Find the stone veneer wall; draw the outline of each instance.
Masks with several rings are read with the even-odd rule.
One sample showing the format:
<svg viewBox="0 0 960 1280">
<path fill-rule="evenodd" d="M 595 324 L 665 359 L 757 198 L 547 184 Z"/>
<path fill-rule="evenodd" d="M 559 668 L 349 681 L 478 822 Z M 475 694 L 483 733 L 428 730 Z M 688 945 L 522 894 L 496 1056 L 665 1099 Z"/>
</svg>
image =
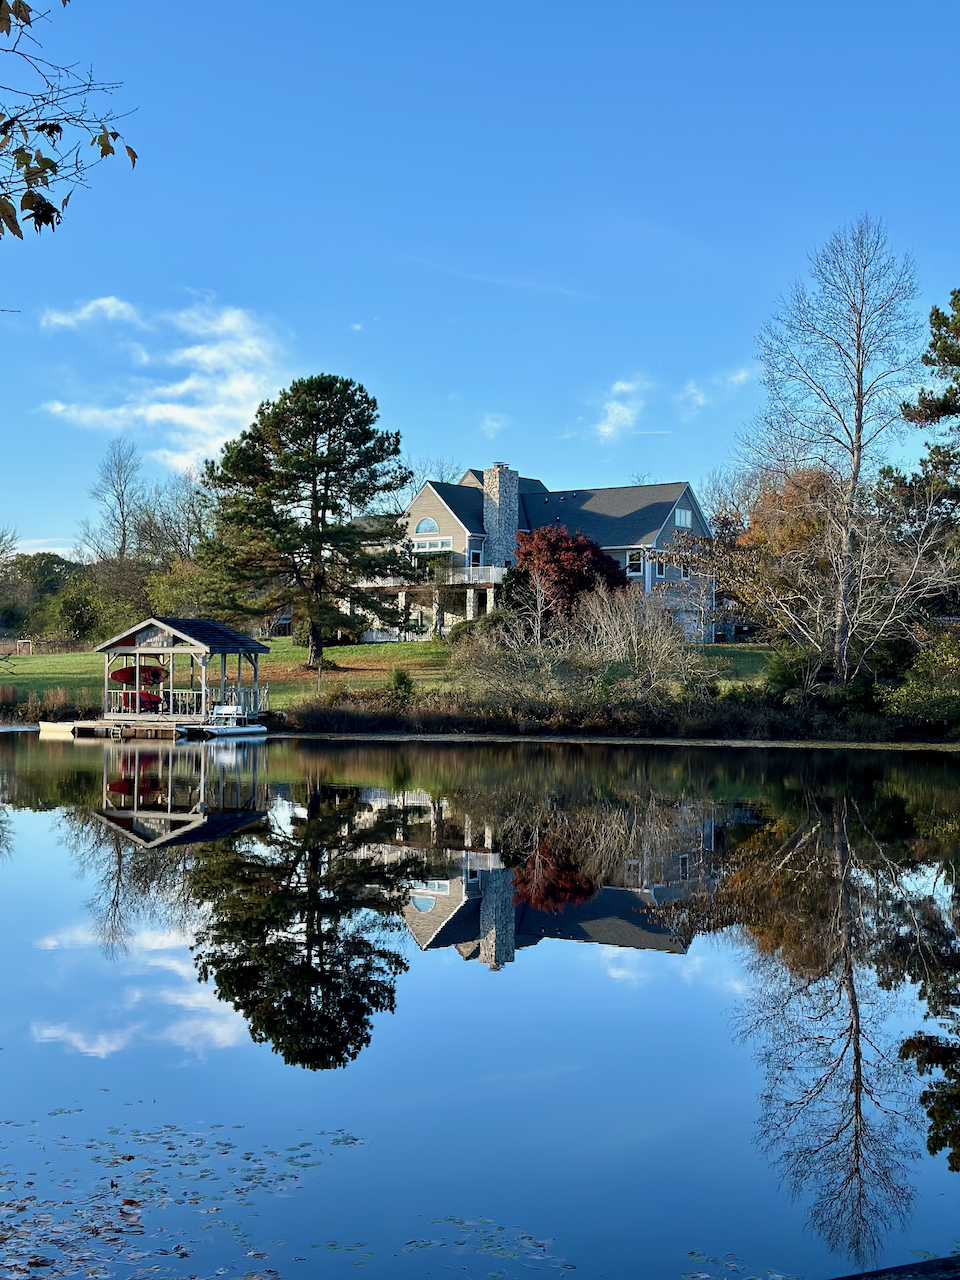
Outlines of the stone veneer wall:
<svg viewBox="0 0 960 1280">
<path fill-rule="evenodd" d="M 479 959 L 495 970 L 514 960 L 515 948 L 515 918 L 513 874 L 510 869 L 481 871 L 481 887 Z"/>
<path fill-rule="evenodd" d="M 518 472 L 503 465 L 485 469 L 483 473 L 484 484 L 483 517 L 487 538 L 484 547 L 484 561 L 486 565 L 503 566 L 508 558 L 512 563 L 516 554 L 516 538 L 519 520 L 519 509 Z"/>
</svg>

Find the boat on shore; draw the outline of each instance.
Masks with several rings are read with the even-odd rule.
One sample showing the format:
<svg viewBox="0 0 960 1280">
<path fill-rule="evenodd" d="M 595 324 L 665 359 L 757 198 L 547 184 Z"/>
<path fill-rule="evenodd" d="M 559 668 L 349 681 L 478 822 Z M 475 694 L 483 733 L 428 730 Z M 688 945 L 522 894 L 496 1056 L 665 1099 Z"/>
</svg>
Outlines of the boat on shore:
<svg viewBox="0 0 960 1280">
<path fill-rule="evenodd" d="M 238 705 L 221 705 L 216 707 L 210 720 L 200 726 L 202 733 L 209 737 L 265 737 L 268 729 L 254 717 L 249 715 Z"/>
</svg>

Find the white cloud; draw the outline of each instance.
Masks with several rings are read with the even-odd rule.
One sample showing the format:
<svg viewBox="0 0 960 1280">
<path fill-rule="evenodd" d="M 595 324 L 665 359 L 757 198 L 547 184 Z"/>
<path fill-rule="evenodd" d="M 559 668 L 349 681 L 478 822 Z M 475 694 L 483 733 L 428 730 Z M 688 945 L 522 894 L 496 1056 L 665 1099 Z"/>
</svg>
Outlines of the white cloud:
<svg viewBox="0 0 960 1280">
<path fill-rule="evenodd" d="M 351 330 L 358 332 L 362 330 L 362 321 L 357 323 L 352 323 L 350 326 Z"/>
<path fill-rule="evenodd" d="M 73 925 L 46 936 L 34 942 L 35 947 L 45 950 L 67 949 L 92 945 L 96 940 L 93 930 L 87 925 Z"/>
<path fill-rule="evenodd" d="M 113 432 L 140 431 L 154 446 L 152 456 L 172 467 L 185 469 L 216 453 L 223 442 L 249 425 L 260 401 L 274 394 L 282 381 L 280 345 L 270 329 L 251 312 L 239 308 L 200 303 L 175 313 L 154 317 L 151 328 L 156 340 L 125 347 L 128 362 L 142 372 L 129 377 L 129 388 L 118 404 L 47 402 L 43 408 L 76 426 Z M 175 370 L 180 376 L 173 379 L 147 376 L 144 369 Z"/>
<path fill-rule="evenodd" d="M 47 950 L 66 949 L 96 945 L 100 941 L 91 927 L 85 923 L 66 927 L 54 933 L 45 936 L 35 942 L 37 948 Z M 145 929 L 135 933 L 129 940 L 128 951 L 152 951 L 179 948 L 189 945 L 192 939 L 188 936 L 176 931 L 162 931 Z M 177 962 L 149 961 L 154 964 L 168 964 Z"/>
<path fill-rule="evenodd" d="M 722 376 L 719 380 L 724 386 L 730 389 L 736 389 L 753 380 L 756 375 L 756 370 L 751 368 L 744 367 Z"/>
<path fill-rule="evenodd" d="M 505 428 L 510 425 L 511 419 L 505 415 L 497 414 L 485 413 L 481 421 L 480 429 L 488 438 L 493 439 Z"/>
<path fill-rule="evenodd" d="M 688 985 L 740 996 L 750 990 L 741 975 L 735 960 L 718 952 L 690 954 L 658 953 L 630 951 L 608 946 L 602 946 L 597 949 L 597 958 L 606 976 L 620 984 L 636 988 L 658 981 L 677 979 Z"/>
<path fill-rule="evenodd" d="M 107 296 L 92 300 L 70 311 L 46 310 L 41 319 L 41 326 L 48 328 L 63 327 L 72 328 L 99 318 L 118 321 L 138 327 L 145 327 L 136 308 L 132 305 L 113 296 Z"/>
<path fill-rule="evenodd" d="M 707 394 L 691 379 L 677 397 L 681 412 L 682 420 L 691 420 L 709 401 Z"/>
<path fill-rule="evenodd" d="M 606 402 L 603 406 L 603 414 L 600 420 L 594 424 L 594 430 L 601 440 L 613 440 L 629 432 L 634 425 L 637 417 L 643 406 L 642 401 L 637 404 L 626 404 L 612 400 Z"/>
<path fill-rule="evenodd" d="M 222 1003 L 211 988 L 194 983 L 190 989 L 164 989 L 156 993 L 156 997 L 167 1004 L 185 1009 L 196 1015 L 178 1020 L 164 1029 L 157 1038 L 198 1053 L 205 1048 L 230 1048 L 246 1039 L 246 1023 L 242 1016 L 231 1007 Z"/>
<path fill-rule="evenodd" d="M 40 1043 L 60 1042 L 87 1056 L 105 1058 L 125 1048 L 139 1028 L 134 1026 L 115 1031 L 89 1034 L 72 1029 L 68 1025 L 34 1024 L 31 1029 L 34 1040 Z"/>
<path fill-rule="evenodd" d="M 24 554 L 32 554 L 42 552 L 47 552 L 57 554 L 67 558 L 71 557 L 75 550 L 75 541 L 53 538 L 55 539 L 43 539 L 19 540 L 17 546 L 17 552 Z"/>
<path fill-rule="evenodd" d="M 592 431 L 604 442 L 612 442 L 627 435 L 640 434 L 665 434 L 661 432 L 639 432 L 635 429 L 637 420 L 645 406 L 645 401 L 639 393 L 649 389 L 651 384 L 638 374 L 631 378 L 615 380 L 603 399 L 601 416 L 592 425 Z"/>
</svg>

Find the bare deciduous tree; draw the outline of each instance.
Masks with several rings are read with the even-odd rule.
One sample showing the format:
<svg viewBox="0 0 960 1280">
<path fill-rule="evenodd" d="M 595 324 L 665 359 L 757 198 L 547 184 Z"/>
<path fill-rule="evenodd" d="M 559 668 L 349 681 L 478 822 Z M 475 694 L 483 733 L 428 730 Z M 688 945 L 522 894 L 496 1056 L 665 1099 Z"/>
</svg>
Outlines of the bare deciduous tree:
<svg viewBox="0 0 960 1280">
<path fill-rule="evenodd" d="M 96 481 L 87 492 L 100 509 L 99 520 L 95 523 L 85 519 L 80 524 L 80 546 L 97 559 L 124 560 L 135 552 L 137 527 L 142 511 L 146 491 L 141 477 L 142 463 L 137 447 L 132 441 L 118 437 L 111 441 L 106 454 L 98 466 Z"/>
<path fill-rule="evenodd" d="M 175 474 L 164 483 L 155 485 L 143 495 L 135 521 L 136 541 L 139 553 L 154 564 L 166 566 L 178 561 L 193 561 L 202 540 L 209 531 L 213 503 L 195 471 Z"/>
<path fill-rule="evenodd" d="M 834 679 L 845 683 L 850 677 L 856 610 L 854 604 L 861 552 L 859 525 L 865 482 L 880 460 L 885 441 L 902 426 L 901 404 L 918 370 L 920 328 L 911 304 L 918 294 L 912 261 L 892 254 L 883 224 L 867 215 L 834 233 L 810 258 L 810 283 L 797 282 L 757 339 L 768 401 L 755 431 L 742 442 L 746 459 L 761 472 L 785 475 L 800 469 L 814 469 L 832 477 L 831 501 L 824 511 L 834 531 L 832 626 Z"/>
</svg>

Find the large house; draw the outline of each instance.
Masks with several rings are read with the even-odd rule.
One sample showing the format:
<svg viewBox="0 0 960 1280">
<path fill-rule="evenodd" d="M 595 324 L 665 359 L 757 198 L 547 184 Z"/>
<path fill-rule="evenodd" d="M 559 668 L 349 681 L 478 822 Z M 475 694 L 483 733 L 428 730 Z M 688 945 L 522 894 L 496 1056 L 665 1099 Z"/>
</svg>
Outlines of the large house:
<svg viewBox="0 0 960 1280">
<path fill-rule="evenodd" d="M 502 462 L 484 470 L 468 469 L 457 484 L 428 481 L 407 508 L 406 519 L 413 554 L 420 556 L 447 556 L 452 569 L 506 568 L 514 561 L 517 532 L 528 532 L 548 526 L 565 527 L 570 533 L 582 533 L 597 543 L 649 592 L 659 580 L 679 579 L 681 571 L 666 564 L 655 552 L 667 548 L 679 531 L 707 538 L 712 533 L 688 482 L 550 491 L 540 480 L 522 477 Z M 463 574 L 465 582 L 475 575 Z"/>
<path fill-rule="evenodd" d="M 710 527 L 688 482 L 549 491 L 539 479 L 524 477 L 499 461 L 484 470 L 469 468 L 457 483 L 427 481 L 405 511 L 409 545 L 415 556 L 446 563 L 442 578 L 449 609 L 451 590 L 464 596 L 458 617 L 474 618 L 494 607 L 495 591 L 515 557 L 517 534 L 551 526 L 586 535 L 601 546 L 646 593 L 682 581 L 687 572 L 656 553 L 667 550 L 679 532 L 710 538 Z M 368 631 L 364 638 L 377 640 L 444 630 L 445 621 L 438 596 L 425 611 L 421 603 L 412 608 L 401 589 L 401 603 L 410 618 L 411 632 Z"/>
</svg>

